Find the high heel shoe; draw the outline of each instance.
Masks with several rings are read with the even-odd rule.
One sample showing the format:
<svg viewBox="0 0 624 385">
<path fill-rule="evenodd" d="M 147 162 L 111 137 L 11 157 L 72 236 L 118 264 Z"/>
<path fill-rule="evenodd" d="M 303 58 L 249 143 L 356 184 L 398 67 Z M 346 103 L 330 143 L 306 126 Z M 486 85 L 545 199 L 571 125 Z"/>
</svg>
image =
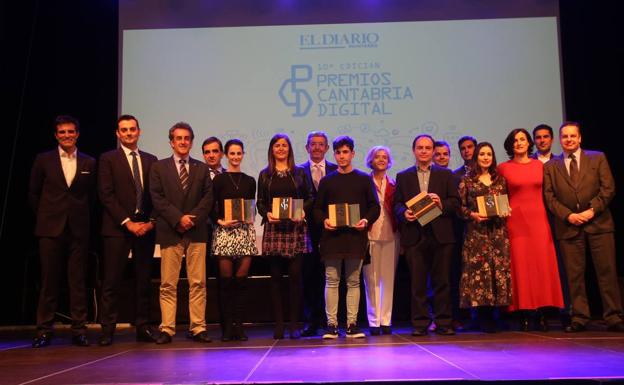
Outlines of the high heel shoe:
<svg viewBox="0 0 624 385">
<path fill-rule="evenodd" d="M 274 328 L 274 332 L 273 337 L 274 339 L 279 340 L 284 338 L 284 326 L 279 324 L 276 324 Z"/>
<path fill-rule="evenodd" d="M 549 327 L 548 322 L 546 318 L 543 313 L 540 312 L 536 321 L 537 321 L 535 327 L 537 331 L 547 332 L 549 331 Z"/>
<path fill-rule="evenodd" d="M 527 332 L 530 330 L 530 324 L 528 315 L 525 313 L 523 313 L 520 322 L 520 331 Z"/>
</svg>

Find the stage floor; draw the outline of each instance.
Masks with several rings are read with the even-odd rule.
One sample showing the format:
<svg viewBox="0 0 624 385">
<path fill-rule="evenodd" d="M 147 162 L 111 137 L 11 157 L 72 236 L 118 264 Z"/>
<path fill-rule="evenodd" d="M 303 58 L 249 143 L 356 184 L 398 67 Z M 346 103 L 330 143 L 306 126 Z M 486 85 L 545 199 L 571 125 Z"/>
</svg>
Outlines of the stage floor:
<svg viewBox="0 0 624 385">
<path fill-rule="evenodd" d="M 75 347 L 69 344 L 69 331 L 59 331 L 51 346 L 41 349 L 31 349 L 29 334 L 2 331 L 0 346 L 0 384 L 144 384 L 267 383 L 402 382 L 430 381 L 443 382 L 457 381 L 562 380 L 596 380 L 608 382 L 624 382 L 624 334 L 594 331 L 571 335 L 556 330 L 547 333 L 529 332 L 505 332 L 494 334 L 466 332 L 449 337 L 433 335 L 415 338 L 410 336 L 408 327 L 395 329 L 394 335 L 370 337 L 357 340 L 340 339 L 327 341 L 320 338 L 305 338 L 298 340 L 273 340 L 271 326 L 248 327 L 250 340 L 246 342 L 224 343 L 217 341 L 219 330 L 213 326 L 208 331 L 216 341 L 209 344 L 200 344 L 186 339 L 184 331 L 179 331 L 172 344 L 162 346 L 134 342 L 134 329 L 126 329 L 119 332 L 113 345 L 108 347 L 93 346 L 86 348 Z M 89 334 L 92 343 L 96 342 L 98 329 L 90 329 Z"/>
</svg>

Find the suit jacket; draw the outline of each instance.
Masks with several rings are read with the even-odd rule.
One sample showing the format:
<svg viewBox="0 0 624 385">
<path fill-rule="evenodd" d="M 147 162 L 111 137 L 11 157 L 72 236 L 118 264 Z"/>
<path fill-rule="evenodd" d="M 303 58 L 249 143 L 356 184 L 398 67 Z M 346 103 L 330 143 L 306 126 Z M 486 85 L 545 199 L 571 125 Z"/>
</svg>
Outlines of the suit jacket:
<svg viewBox="0 0 624 385">
<path fill-rule="evenodd" d="M 557 239 L 566 239 L 574 237 L 579 231 L 583 230 L 589 233 L 602 233 L 614 231 L 614 223 L 608 206 L 615 194 L 615 183 L 606 157 L 603 152 L 582 150 L 580 158 L 580 166 L 577 187 L 572 184 L 562 156 L 555 157 L 544 165 L 544 180 L 543 185 L 545 202 L 548 208 L 555 216 L 555 235 Z M 582 226 L 576 226 L 569 223 L 567 219 L 570 214 L 584 211 L 590 207 L 594 209 L 594 219 Z"/>
<path fill-rule="evenodd" d="M 538 156 L 538 152 L 532 153 L 529 157 L 533 159 L 539 160 Z M 551 152 L 550 155 L 549 160 L 553 159 L 554 158 L 559 156 L 557 155 L 556 155 Z"/>
<path fill-rule="evenodd" d="M 309 232 L 313 235 L 315 239 L 320 237 L 321 232 L 322 224 L 316 224 L 314 221 L 314 217 L 312 208 L 313 204 L 306 210 L 306 219 L 309 224 L 308 228 Z M 315 199 L 318 192 L 316 187 L 314 185 L 311 172 L 311 164 L 310 160 L 309 160 L 297 166 L 304 170 L 307 180 L 313 195 L 313 199 Z M 335 164 L 326 160 L 325 175 L 337 170 L 338 166 Z"/>
<path fill-rule="evenodd" d="M 189 157 L 189 184 L 187 192 L 183 191 L 180 181 L 178 169 L 173 157 L 160 160 L 153 164 L 150 174 L 150 191 L 155 215 L 157 220 L 156 231 L 157 241 L 162 247 L 166 247 L 178 244 L 185 238 L 193 242 L 206 242 L 208 237 L 207 221 L 213 203 L 212 182 L 210 178 L 208 168 L 204 163 Z M 178 233 L 175 228 L 182 216 L 187 214 L 195 215 L 194 222 L 196 226 L 183 233 Z"/>
<path fill-rule="evenodd" d="M 309 160 L 297 166 L 303 168 L 304 171 L 308 180 L 308 184 L 313 187 L 312 188 L 315 197 L 318 191 L 314 185 L 311 172 L 311 164 L 310 160 Z M 326 164 L 325 175 L 327 175 L 332 172 L 336 170 L 337 170 L 338 166 L 332 162 L 326 161 Z"/>
<path fill-rule="evenodd" d="M 103 206 L 101 235 L 106 236 L 124 236 L 129 234 L 121 222 L 134 215 L 136 207 L 136 193 L 132 171 L 123 148 L 119 148 L 100 155 L 98 173 L 98 192 L 100 200 Z M 152 204 L 149 189 L 149 177 L 151 165 L 157 161 L 156 156 L 139 150 L 143 179 L 143 189 L 142 210 L 144 215 L 148 218 L 152 215 Z"/>
<path fill-rule="evenodd" d="M 39 237 L 56 237 L 62 234 L 66 225 L 70 227 L 73 235 L 82 238 L 88 238 L 90 229 L 90 210 L 93 202 L 96 178 L 96 164 L 95 159 L 81 152 L 77 152 L 77 160 L 76 173 L 71 185 L 68 188 L 63 172 L 58 148 L 37 155 L 32 168 L 29 186 L 29 202 L 36 215 L 35 235 Z"/>
<path fill-rule="evenodd" d="M 442 244 L 455 242 L 453 227 L 453 219 L 460 203 L 458 191 L 453 173 L 448 169 L 432 164 L 428 188 L 428 193 L 435 193 L 441 198 L 443 214 L 428 224 L 431 228 L 435 239 Z M 394 196 L 394 211 L 399 223 L 402 246 L 412 246 L 418 243 L 423 233 L 423 228 L 417 221 L 409 222 L 404 218 L 404 213 L 407 209 L 405 202 L 421 192 L 417 174 L 417 166 L 413 166 L 398 173 L 396 181 L 396 190 Z"/>
<path fill-rule="evenodd" d="M 466 175 L 467 170 L 465 164 L 452 171 L 453 175 L 458 179 L 461 180 L 462 177 Z"/>
</svg>

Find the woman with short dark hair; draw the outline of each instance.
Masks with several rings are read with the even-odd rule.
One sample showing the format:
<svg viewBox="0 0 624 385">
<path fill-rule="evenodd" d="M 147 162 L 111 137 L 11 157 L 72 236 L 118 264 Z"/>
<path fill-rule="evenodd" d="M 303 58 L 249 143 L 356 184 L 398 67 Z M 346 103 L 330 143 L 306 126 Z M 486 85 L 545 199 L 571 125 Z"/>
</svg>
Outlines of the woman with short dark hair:
<svg viewBox="0 0 624 385">
<path fill-rule="evenodd" d="M 542 309 L 549 307 L 563 308 L 564 307 L 554 243 L 543 199 L 543 165 L 541 161 L 529 157 L 533 151 L 533 141 L 528 131 L 522 127 L 511 131 L 503 144 L 510 160 L 498 166 L 498 172 L 506 179 L 512 215 L 507 221 L 511 250 L 511 264 L 513 292 L 513 300 L 510 310 L 521 311 L 521 330 L 530 330 L 530 317 L 535 319 L 534 329 L 548 331 L 548 324 Z"/>
</svg>

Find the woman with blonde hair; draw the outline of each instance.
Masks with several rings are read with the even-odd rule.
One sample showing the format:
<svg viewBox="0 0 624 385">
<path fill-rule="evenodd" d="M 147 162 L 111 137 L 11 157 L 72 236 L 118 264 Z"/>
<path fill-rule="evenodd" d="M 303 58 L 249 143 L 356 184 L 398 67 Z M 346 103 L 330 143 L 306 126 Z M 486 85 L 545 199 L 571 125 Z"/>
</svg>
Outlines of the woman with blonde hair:
<svg viewBox="0 0 624 385">
<path fill-rule="evenodd" d="M 369 151 L 366 157 L 366 164 L 372 170 L 371 175 L 381 207 L 380 216 L 374 223 L 369 225 L 368 233 L 370 261 L 365 260 L 365 264 L 363 268 L 363 274 L 366 292 L 367 310 L 368 321 L 371 335 L 391 334 L 391 322 L 393 299 L 394 280 L 399 248 L 398 235 L 398 227 L 392 208 L 395 186 L 395 181 L 387 175 L 387 171 L 392 165 L 393 161 L 389 147 L 382 146 L 373 146 Z"/>
</svg>

